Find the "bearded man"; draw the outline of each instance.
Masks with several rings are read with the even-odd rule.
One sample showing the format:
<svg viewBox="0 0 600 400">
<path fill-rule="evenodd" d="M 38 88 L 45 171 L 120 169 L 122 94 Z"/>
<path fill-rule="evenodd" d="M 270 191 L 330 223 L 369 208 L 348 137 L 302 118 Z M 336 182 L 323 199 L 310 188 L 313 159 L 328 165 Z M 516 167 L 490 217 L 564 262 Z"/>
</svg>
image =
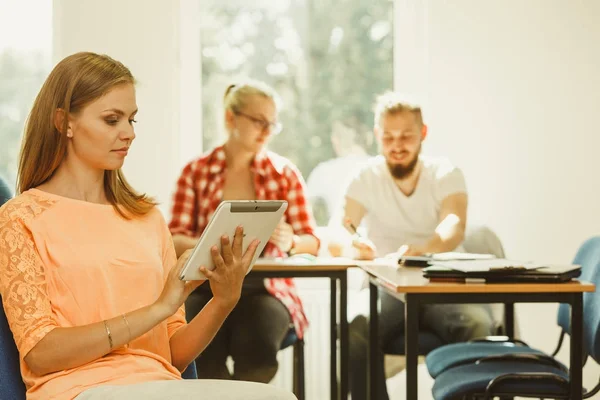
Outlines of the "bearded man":
<svg viewBox="0 0 600 400">
<path fill-rule="evenodd" d="M 461 251 L 465 233 L 468 198 L 465 180 L 462 172 L 447 159 L 427 157 L 421 154 L 422 143 L 427 138 L 427 126 L 424 122 L 420 106 L 398 93 L 388 92 L 378 97 L 374 112 L 374 132 L 378 142 L 381 154 L 373 158 L 354 177 L 346 190 L 342 224 L 353 234 L 352 245 L 357 258 L 366 260 L 394 253 L 398 256 L 414 256 L 452 251 Z M 419 317 L 420 329 L 433 333 L 444 343 L 461 342 L 492 334 L 493 320 L 489 305 L 445 304 L 423 305 Z M 366 376 L 368 337 L 367 316 L 359 315 L 350 323 L 350 386 L 353 400 L 366 399 Z M 380 290 L 381 308 L 379 319 L 380 344 L 383 352 L 405 335 L 404 303 Z M 388 399 L 382 365 L 378 365 L 378 392 L 382 399 Z M 355 231 L 359 225 L 365 232 L 359 236 Z"/>
</svg>

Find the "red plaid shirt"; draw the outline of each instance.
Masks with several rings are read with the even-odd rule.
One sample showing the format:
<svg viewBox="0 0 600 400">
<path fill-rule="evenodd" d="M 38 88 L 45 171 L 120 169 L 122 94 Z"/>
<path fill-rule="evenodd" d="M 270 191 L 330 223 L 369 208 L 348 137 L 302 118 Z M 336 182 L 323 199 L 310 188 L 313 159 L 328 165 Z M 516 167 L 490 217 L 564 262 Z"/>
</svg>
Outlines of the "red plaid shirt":
<svg viewBox="0 0 600 400">
<path fill-rule="evenodd" d="M 199 238 L 222 199 L 226 168 L 226 155 L 222 146 L 185 165 L 178 181 L 173 203 L 172 218 L 169 227 L 172 234 L 180 234 Z M 299 171 L 290 161 L 272 152 L 261 152 L 255 159 L 251 168 L 254 176 L 254 184 L 257 200 L 287 200 L 288 207 L 285 213 L 285 221 L 291 225 L 296 235 L 308 234 L 313 235 L 316 224 L 309 210 L 305 196 L 305 183 Z M 301 300 L 297 294 L 294 280 L 290 278 L 273 278 L 264 280 L 267 291 L 282 302 L 289 311 L 298 336 L 301 339 L 308 324 Z M 263 255 L 273 257 L 287 256 L 270 241 L 265 247 Z"/>
</svg>

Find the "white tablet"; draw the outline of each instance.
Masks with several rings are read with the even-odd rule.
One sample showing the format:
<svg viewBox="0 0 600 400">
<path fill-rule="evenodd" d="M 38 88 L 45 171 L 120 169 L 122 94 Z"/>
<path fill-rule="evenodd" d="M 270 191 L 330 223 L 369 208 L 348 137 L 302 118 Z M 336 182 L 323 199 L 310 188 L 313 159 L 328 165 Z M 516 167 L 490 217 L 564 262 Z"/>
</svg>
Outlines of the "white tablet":
<svg viewBox="0 0 600 400">
<path fill-rule="evenodd" d="M 219 205 L 199 239 L 180 275 L 180 280 L 202 280 L 207 278 L 197 268 L 204 266 L 211 271 L 215 268 L 210 249 L 215 244 L 221 252 L 221 239 L 222 235 L 229 235 L 231 243 L 237 227 L 242 225 L 244 232 L 242 255 L 254 239 L 259 239 L 260 243 L 248 270 L 249 273 L 256 260 L 262 252 L 273 232 L 281 220 L 288 205 L 287 201 L 264 200 L 238 201 L 224 201 Z"/>
</svg>

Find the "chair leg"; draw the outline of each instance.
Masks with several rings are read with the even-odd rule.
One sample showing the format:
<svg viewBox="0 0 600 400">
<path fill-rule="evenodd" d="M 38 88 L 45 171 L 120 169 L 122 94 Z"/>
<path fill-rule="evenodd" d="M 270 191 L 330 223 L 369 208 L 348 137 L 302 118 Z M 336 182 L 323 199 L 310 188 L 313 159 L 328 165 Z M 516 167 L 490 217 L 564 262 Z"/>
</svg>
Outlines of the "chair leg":
<svg viewBox="0 0 600 400">
<path fill-rule="evenodd" d="M 305 400 L 305 368 L 304 345 L 304 340 L 298 340 L 293 346 L 293 356 L 294 360 L 293 371 L 294 378 L 293 379 L 293 391 L 296 396 L 298 400 Z"/>
</svg>

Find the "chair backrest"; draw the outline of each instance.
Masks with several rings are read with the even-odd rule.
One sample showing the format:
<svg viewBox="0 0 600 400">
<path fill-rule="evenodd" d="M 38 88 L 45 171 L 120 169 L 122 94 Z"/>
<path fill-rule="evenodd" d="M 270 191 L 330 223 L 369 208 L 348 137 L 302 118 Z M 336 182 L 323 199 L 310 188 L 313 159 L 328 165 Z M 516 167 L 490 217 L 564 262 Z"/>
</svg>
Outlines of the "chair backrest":
<svg viewBox="0 0 600 400">
<path fill-rule="evenodd" d="M 12 191 L 9 187 L 8 183 L 0 176 L 0 206 L 1 206 L 7 201 L 13 197 L 13 195 Z"/>
<path fill-rule="evenodd" d="M 497 234 L 486 225 L 476 224 L 468 224 L 466 229 L 465 236 L 462 246 L 466 252 L 470 253 L 491 254 L 499 258 L 505 258 L 505 253 L 502 244 Z M 488 306 L 491 312 L 494 323 L 493 334 L 505 334 L 506 321 L 504 321 L 505 314 L 503 305 L 499 304 L 492 304 Z M 514 327 L 515 338 L 519 336 L 518 331 L 518 325 L 515 320 Z"/>
<path fill-rule="evenodd" d="M 25 399 L 25 394 L 26 390 L 20 372 L 19 354 L 18 352 L 2 306 L 1 297 L 0 300 L 0 393 L 2 393 L 2 398 L 19 399 Z M 13 196 L 12 192 L 9 188 L 8 184 L 0 177 L 0 207 Z"/>
<path fill-rule="evenodd" d="M 197 372 L 195 361 L 192 361 L 184 371 L 182 374 L 182 378 L 187 379 L 198 379 Z"/>
<path fill-rule="evenodd" d="M 280 349 L 281 350 L 282 350 L 290 346 L 293 346 L 299 339 L 296 332 L 295 328 L 293 324 L 292 323 L 288 331 L 281 344 Z"/>
<path fill-rule="evenodd" d="M 584 356 L 587 354 L 591 356 L 598 362 L 600 362 L 600 236 L 591 238 L 585 241 L 579 249 L 572 263 L 581 266 L 581 276 L 577 279 L 596 285 L 596 292 L 584 293 L 583 298 L 583 335 L 584 333 L 583 344 Z M 558 314 L 558 323 L 565 332 L 570 334 L 570 306 L 567 304 L 560 304 Z"/>
<path fill-rule="evenodd" d="M 469 225 L 465 233 L 465 238 L 462 245 L 467 253 L 477 253 L 492 254 L 499 258 L 504 258 L 505 254 L 504 249 L 500 240 L 496 233 L 488 227 L 484 225 Z"/>
<path fill-rule="evenodd" d="M 21 376 L 20 369 L 19 355 L 1 303 L 0 304 L 0 391 L 2 398 L 13 399 L 25 399 L 26 390 Z"/>
</svg>

